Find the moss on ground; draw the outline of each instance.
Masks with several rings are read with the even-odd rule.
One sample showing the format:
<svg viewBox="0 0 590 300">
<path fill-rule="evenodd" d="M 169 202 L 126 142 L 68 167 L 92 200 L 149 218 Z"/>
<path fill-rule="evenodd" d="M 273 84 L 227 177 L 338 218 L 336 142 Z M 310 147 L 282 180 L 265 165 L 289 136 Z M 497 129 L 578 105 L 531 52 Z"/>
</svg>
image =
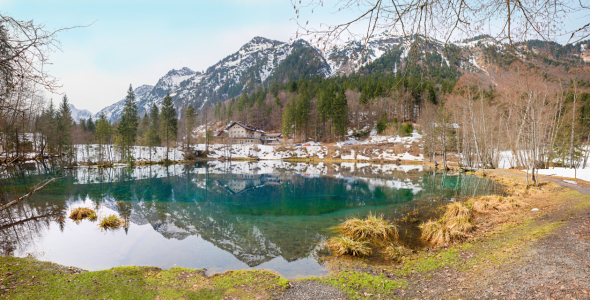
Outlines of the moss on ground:
<svg viewBox="0 0 590 300">
<path fill-rule="evenodd" d="M 349 270 L 347 271 L 335 272 L 325 277 L 311 279 L 335 287 L 346 293 L 351 299 L 393 299 L 397 298 L 397 293 L 398 289 L 407 287 L 407 282 L 404 280 L 392 280 L 387 278 L 382 274 L 377 276 L 362 272 Z"/>
<path fill-rule="evenodd" d="M 169 270 L 147 267 L 118 267 L 103 271 L 87 272 L 74 272 L 68 268 L 51 263 L 39 261 L 31 258 L 0 257 L 0 297 L 15 299 L 161 299 L 222 299 L 226 298 L 239 299 L 249 299 L 272 298 L 288 286 L 288 280 L 268 271 L 231 271 L 210 277 L 205 276 L 202 270 L 175 268 Z"/>
</svg>

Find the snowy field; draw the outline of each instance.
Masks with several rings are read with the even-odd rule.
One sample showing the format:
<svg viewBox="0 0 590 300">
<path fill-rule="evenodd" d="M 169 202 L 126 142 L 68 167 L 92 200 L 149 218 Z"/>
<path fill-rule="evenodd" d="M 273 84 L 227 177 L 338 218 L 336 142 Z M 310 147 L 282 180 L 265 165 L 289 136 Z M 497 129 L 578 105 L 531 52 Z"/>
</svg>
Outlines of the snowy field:
<svg viewBox="0 0 590 300">
<path fill-rule="evenodd" d="M 363 141 L 349 140 L 328 146 L 313 142 L 304 144 L 312 144 L 307 146 L 281 145 L 235 145 L 213 144 L 209 145 L 209 158 L 219 159 L 223 158 L 230 159 L 248 159 L 271 160 L 316 158 L 317 159 L 334 159 L 356 161 L 371 161 L 378 160 L 394 162 L 398 160 L 407 161 L 424 161 L 423 154 L 413 155 L 405 151 L 394 150 L 393 147 L 370 147 L 381 145 L 397 145 L 399 150 L 411 148 L 413 143 L 420 143 L 422 136 L 415 132 L 411 137 L 388 137 L 373 135 Z M 152 147 L 138 146 L 134 146 L 131 150 L 133 156 L 136 161 L 163 161 L 166 156 L 166 147 Z M 75 145 L 76 161 L 83 163 L 95 163 L 99 161 L 99 145 L 91 144 L 89 145 Z M 122 157 L 118 146 L 103 146 L 104 161 L 111 162 L 122 162 Z M 169 159 L 175 161 L 184 160 L 184 154 L 181 148 L 170 148 L 168 155 Z M 193 145 L 193 150 L 205 150 L 207 146 L 203 144 Z M 30 154 L 30 158 L 35 156 Z"/>
<path fill-rule="evenodd" d="M 590 182 L 590 166 L 585 167 L 587 168 L 582 169 L 578 169 L 559 167 L 544 169 L 539 169 L 537 174 L 548 176 L 552 176 L 568 178 L 577 179 Z M 500 154 L 500 158 L 498 168 L 503 169 L 508 169 L 512 167 L 514 159 L 511 151 L 502 151 Z M 526 169 L 521 171 L 526 172 Z M 582 163 L 578 164 L 582 166 Z M 571 181 L 574 183 L 576 181 Z"/>
</svg>

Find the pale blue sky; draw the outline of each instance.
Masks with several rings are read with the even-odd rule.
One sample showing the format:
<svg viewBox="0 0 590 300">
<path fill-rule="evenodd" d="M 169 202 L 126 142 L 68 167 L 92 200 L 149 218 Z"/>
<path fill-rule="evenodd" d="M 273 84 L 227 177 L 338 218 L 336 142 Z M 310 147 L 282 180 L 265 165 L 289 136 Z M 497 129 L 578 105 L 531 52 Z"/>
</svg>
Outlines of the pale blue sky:
<svg viewBox="0 0 590 300">
<path fill-rule="evenodd" d="M 33 20 L 37 23 L 45 23 L 48 29 L 95 23 L 89 27 L 73 29 L 58 36 L 63 49 L 52 54 L 50 72 L 60 79 L 64 91 L 75 107 L 90 109 L 93 113 L 123 98 L 130 83 L 135 87 L 144 84 L 154 85 L 160 77 L 173 68 L 188 67 L 196 71 L 205 69 L 232 53 L 255 36 L 261 36 L 286 42 L 295 35 L 296 24 L 293 20 L 295 13 L 290 0 L 217 0 L 199 1 L 177 0 L 162 1 L 102 0 L 75 1 L 57 0 L 0 0 L 0 12 L 22 20 Z M 350 12 L 332 15 L 333 6 L 325 5 L 324 9 L 317 9 L 313 15 L 305 10 L 299 19 L 334 24 L 353 16 Z M 586 20 L 586 16 L 578 16 L 577 20 L 568 20 L 576 25 Z M 62 97 L 54 94 L 53 99 Z"/>
<path fill-rule="evenodd" d="M 296 30 L 295 23 L 290 19 L 295 16 L 289 1 L 285 0 L 272 1 L 268 0 L 186 1 L 39 1 L 19 0 L 15 1 L 0 1 L 2 13 L 24 20 L 34 19 L 38 23 L 44 23 L 50 28 L 96 23 L 89 27 L 74 29 L 59 35 L 62 50 L 52 54 L 50 71 L 62 81 L 63 89 L 76 107 L 89 109 L 94 113 L 105 106 L 123 98 L 130 82 L 134 87 L 144 84 L 154 85 L 160 77 L 173 68 L 189 67 L 194 70 L 203 70 L 235 51 L 255 36 L 262 36 L 287 42 Z"/>
</svg>

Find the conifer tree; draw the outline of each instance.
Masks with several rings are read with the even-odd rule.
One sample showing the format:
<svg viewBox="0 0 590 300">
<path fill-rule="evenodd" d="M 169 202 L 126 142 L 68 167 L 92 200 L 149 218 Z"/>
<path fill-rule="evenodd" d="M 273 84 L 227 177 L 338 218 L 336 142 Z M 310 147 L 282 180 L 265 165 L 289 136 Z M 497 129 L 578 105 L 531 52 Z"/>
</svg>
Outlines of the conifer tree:
<svg viewBox="0 0 590 300">
<path fill-rule="evenodd" d="M 65 154 L 68 164 L 72 163 L 73 155 L 73 150 L 71 146 L 71 128 L 73 124 L 73 121 L 71 116 L 71 112 L 67 95 L 64 96 L 60 105 L 57 120 L 57 128 L 58 150 L 60 156 Z"/>
<path fill-rule="evenodd" d="M 121 117 L 121 120 L 117 127 L 117 131 L 119 135 L 121 147 L 122 147 L 123 159 L 127 161 L 133 160 L 133 157 L 131 155 L 131 147 L 135 144 L 139 122 L 139 118 L 137 112 L 137 107 L 135 101 L 135 95 L 131 85 L 130 85 L 128 90 L 126 99 L 125 101 L 123 113 Z"/>
<path fill-rule="evenodd" d="M 146 138 L 150 153 L 150 160 L 151 162 L 152 148 L 155 146 L 160 146 L 161 142 L 159 134 L 160 125 L 160 116 L 158 107 L 153 103 L 150 113 L 150 127 L 146 134 L 147 134 Z"/>
<path fill-rule="evenodd" d="M 154 103 L 152 106 L 150 113 L 150 119 L 151 125 L 150 123 L 150 128 L 155 130 L 158 133 L 160 130 L 160 114 L 158 106 Z"/>
<path fill-rule="evenodd" d="M 345 135 L 348 123 L 348 112 L 347 99 L 345 93 L 345 89 L 342 89 L 335 98 L 333 108 L 333 122 L 337 133 L 342 137 Z"/>
<path fill-rule="evenodd" d="M 48 108 L 44 110 L 41 116 L 40 121 L 40 131 L 42 135 L 42 139 L 43 141 L 41 147 L 41 156 L 43 157 L 45 150 L 49 152 L 53 151 L 57 149 L 57 134 L 56 130 L 57 126 L 56 113 L 54 105 L 51 98 Z"/>
<path fill-rule="evenodd" d="M 327 134 L 326 131 L 327 123 L 332 117 L 332 112 L 333 102 L 335 97 L 333 89 L 330 87 L 322 92 L 318 100 L 317 108 L 319 114 L 320 122 L 322 122 L 322 132 L 325 139 Z"/>
<path fill-rule="evenodd" d="M 96 123 L 95 134 L 96 141 L 99 146 L 99 163 L 103 164 L 105 153 L 105 149 L 104 145 L 109 143 L 112 135 L 112 129 L 111 125 L 104 114 L 105 113 L 101 113 Z"/>
<path fill-rule="evenodd" d="M 305 133 L 305 138 L 307 138 L 308 132 L 308 125 L 310 117 L 311 105 L 311 98 L 306 87 L 303 87 L 300 92 L 299 95 L 295 110 L 295 118 L 297 130 L 301 133 Z"/>
<path fill-rule="evenodd" d="M 188 151 L 192 145 L 192 132 L 195 126 L 196 120 L 196 114 L 193 106 L 189 105 L 185 112 L 184 119 L 186 142 L 186 147 Z"/>
<path fill-rule="evenodd" d="M 293 132 L 294 115 L 295 115 L 295 103 L 294 99 L 291 101 L 287 102 L 283 111 L 282 119 L 283 123 L 282 122 L 283 132 L 284 136 L 288 137 L 289 134 L 294 133 L 294 136 L 296 132 Z"/>
<path fill-rule="evenodd" d="M 95 130 L 95 125 L 92 119 L 92 116 L 90 116 L 88 120 L 86 122 L 86 129 L 89 131 L 94 132 Z"/>
<path fill-rule="evenodd" d="M 173 105 L 172 99 L 168 93 L 164 98 L 162 106 L 161 117 L 161 129 L 162 137 L 166 142 L 166 160 L 168 160 L 169 144 L 176 139 L 178 130 L 178 122 L 176 112 Z"/>
</svg>

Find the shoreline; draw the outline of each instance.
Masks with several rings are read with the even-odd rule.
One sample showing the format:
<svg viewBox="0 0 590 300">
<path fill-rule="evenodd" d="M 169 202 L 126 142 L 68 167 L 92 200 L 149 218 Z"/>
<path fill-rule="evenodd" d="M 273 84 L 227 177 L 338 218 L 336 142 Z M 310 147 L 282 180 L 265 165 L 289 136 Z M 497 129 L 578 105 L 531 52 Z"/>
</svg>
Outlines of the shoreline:
<svg viewBox="0 0 590 300">
<path fill-rule="evenodd" d="M 528 194 L 522 197 L 530 204 L 505 222 L 491 227 L 481 224 L 483 231 L 467 241 L 436 249 L 423 249 L 412 255 L 403 264 L 386 266 L 372 265 L 361 259 L 342 257 L 328 262 L 331 271 L 329 275 L 322 277 L 314 277 L 291 281 L 271 271 L 259 270 L 245 270 L 231 271 L 207 276 L 199 269 L 174 268 L 167 270 L 151 267 L 124 266 L 100 271 L 86 271 L 29 258 L 0 257 L 3 288 L 0 293 L 8 296 L 15 293 L 32 296 L 39 292 L 49 295 L 67 298 L 70 291 L 93 298 L 109 295 L 124 298 L 132 298 L 138 292 L 149 298 L 175 298 L 181 295 L 192 295 L 196 297 L 211 298 L 223 297 L 276 299 L 289 293 L 303 293 L 308 289 L 325 289 L 334 295 L 343 294 L 351 298 L 404 297 L 445 297 L 473 295 L 478 292 L 476 281 L 485 278 L 486 270 L 490 272 L 507 272 L 519 267 L 514 262 L 520 260 L 522 249 L 531 249 L 539 241 L 551 237 L 564 226 L 562 215 L 578 215 L 590 209 L 590 197 L 544 180 L 543 187 L 534 190 L 526 189 Z M 483 175 L 493 180 L 519 186 L 523 183 L 522 172 L 490 171 Z M 439 274 L 446 274 L 450 270 L 461 273 L 460 277 L 469 278 L 459 283 L 468 289 L 447 289 L 447 285 L 436 279 Z M 423 280 L 432 281 L 428 288 L 434 295 L 424 291 Z M 540 213 L 531 212 L 531 207 L 540 208 Z M 181 294 L 169 293 L 171 288 Z M 117 284 L 108 283 L 113 277 Z M 60 294 L 65 287 L 66 293 Z"/>
</svg>

